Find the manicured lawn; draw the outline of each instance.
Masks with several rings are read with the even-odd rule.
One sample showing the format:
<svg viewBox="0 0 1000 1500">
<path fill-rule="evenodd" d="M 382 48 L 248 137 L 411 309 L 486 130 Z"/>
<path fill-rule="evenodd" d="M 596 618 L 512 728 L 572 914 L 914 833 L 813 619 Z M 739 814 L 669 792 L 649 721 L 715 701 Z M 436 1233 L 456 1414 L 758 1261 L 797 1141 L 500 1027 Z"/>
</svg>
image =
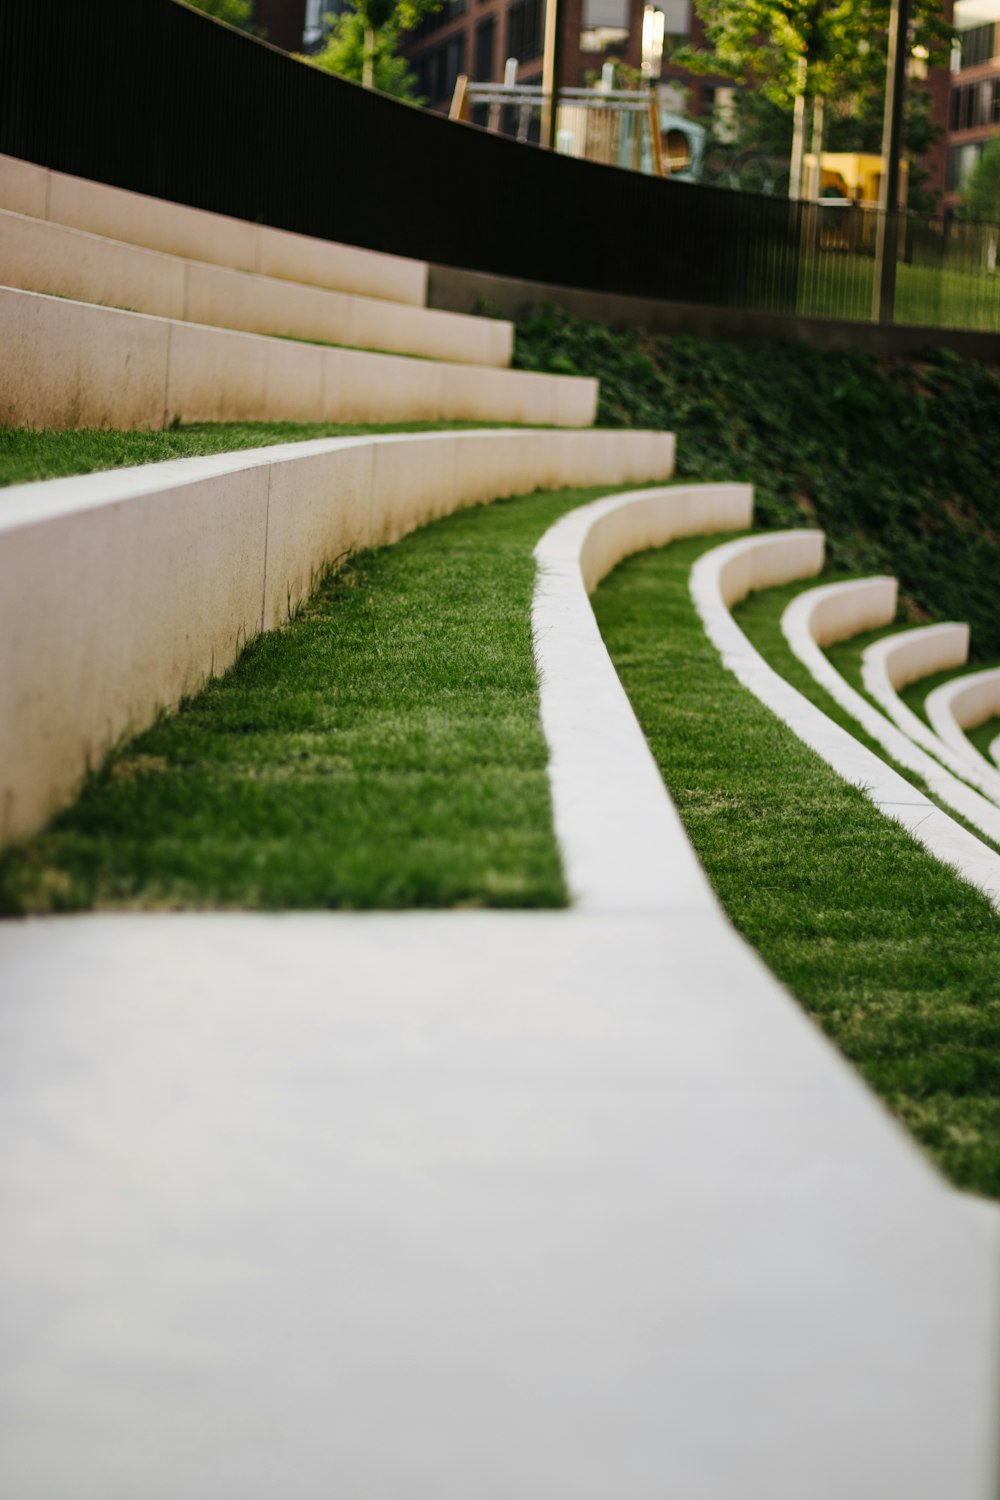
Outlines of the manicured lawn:
<svg viewBox="0 0 1000 1500">
<path fill-rule="evenodd" d="M 309 439 L 386 432 L 410 432 L 469 429 L 511 424 L 424 422 L 375 425 L 277 422 L 273 423 L 214 423 L 192 424 L 163 431 L 56 431 L 21 428 L 0 428 L 0 486 L 73 475 L 192 456 L 219 453 Z"/>
<path fill-rule="evenodd" d="M 897 269 L 895 320 L 897 324 L 1000 331 L 1000 276 L 987 270 L 967 271 L 901 262 Z M 800 315 L 865 320 L 870 319 L 873 293 L 874 261 L 872 257 L 827 252 L 802 258 L 797 309 Z"/>
<path fill-rule="evenodd" d="M 600 587 L 594 601 L 606 641 L 699 855 L 735 924 L 957 1185 L 1000 1197 L 1000 922 L 988 901 L 949 872 L 822 763 L 725 671 L 702 629 L 688 594 L 689 569 L 697 556 L 720 539 L 684 541 L 624 562 Z"/>
<path fill-rule="evenodd" d="M 549 493 L 470 509 L 418 531 L 393 546 L 359 556 L 326 583 L 290 627 L 254 640 L 231 671 L 115 755 L 46 833 L 0 859 L 0 908 L 8 912 L 120 907 L 396 908 L 410 906 L 559 906 L 566 898 L 551 820 L 530 628 L 534 542 L 559 515 L 608 489 Z"/>
</svg>

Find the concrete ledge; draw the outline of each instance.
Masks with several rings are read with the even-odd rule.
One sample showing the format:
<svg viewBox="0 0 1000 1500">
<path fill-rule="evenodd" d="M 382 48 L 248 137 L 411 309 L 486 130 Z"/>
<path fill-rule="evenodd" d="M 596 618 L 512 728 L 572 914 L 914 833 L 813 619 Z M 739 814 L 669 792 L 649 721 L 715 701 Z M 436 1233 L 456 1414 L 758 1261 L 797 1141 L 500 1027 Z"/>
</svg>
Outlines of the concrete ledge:
<svg viewBox="0 0 1000 1500">
<path fill-rule="evenodd" d="M 186 421 L 278 420 L 384 422 L 426 420 L 473 420 L 581 427 L 593 423 L 597 402 L 597 380 L 419 360 L 352 349 L 328 348 L 106 308 L 0 286 L 0 342 L 8 353 L 0 369 L 0 424 L 42 427 L 164 427 L 176 416 Z"/>
<path fill-rule="evenodd" d="M 966 784 L 957 756 L 949 756 L 950 769 L 915 742 L 849 684 L 819 648 L 894 620 L 896 605 L 896 579 L 879 577 L 831 584 L 803 593 L 785 609 L 781 627 L 793 652 L 830 696 L 902 767 L 920 777 L 930 792 L 989 838 L 1000 843 L 1000 808 Z"/>
<path fill-rule="evenodd" d="M 795 548 L 796 537 L 816 538 L 815 531 L 770 534 L 729 543 L 704 555 L 692 569 L 691 593 L 708 635 L 718 650 L 726 667 L 844 780 L 860 788 L 883 813 L 898 822 L 932 854 L 986 894 L 994 906 L 1000 909 L 1000 857 L 821 711 L 769 666 L 731 616 L 730 607 L 754 588 L 793 580 L 804 561 Z M 917 749 L 901 736 L 912 755 Z M 970 799 L 977 795 L 966 788 Z"/>
<path fill-rule="evenodd" d="M 209 326 L 500 368 L 509 366 L 513 348 L 513 325 L 498 320 L 430 310 L 245 272 L 157 252 L 0 209 L 0 284 L 22 289 Z"/>
<path fill-rule="evenodd" d="M 249 636 L 280 624 L 309 591 L 321 569 L 349 550 L 381 544 L 466 504 L 549 486 L 623 483 L 670 475 L 673 463 L 673 436 L 646 432 L 487 432 L 327 439 L 0 490 L 0 637 L 4 642 L 5 670 L 0 681 L 0 842 L 29 834 L 73 796 L 87 767 L 96 765 L 117 741 L 230 665 Z"/>
<path fill-rule="evenodd" d="M 55 171 L 0 154 L 0 208 L 45 219 L 112 239 L 191 259 L 415 306 L 426 304 L 427 263 L 278 230 L 177 204 Z"/>
<path fill-rule="evenodd" d="M 944 684 L 927 696 L 925 706 L 931 725 L 942 741 L 959 756 L 963 764 L 980 775 L 986 774 L 1000 797 L 1000 781 L 991 765 L 969 741 L 964 731 L 978 726 L 1000 715 L 1000 669 L 988 669 L 967 675 Z"/>
<path fill-rule="evenodd" d="M 801 615 L 810 639 L 818 646 L 825 647 L 850 638 L 862 632 L 890 624 L 895 618 L 897 603 L 897 581 L 894 577 L 881 576 L 835 583 L 810 590 L 787 608 L 784 619 L 797 622 Z"/>
<path fill-rule="evenodd" d="M 552 305 L 573 316 L 615 326 L 636 327 L 653 333 L 687 335 L 699 338 L 740 342 L 803 342 L 821 349 L 861 349 L 879 358 L 915 353 L 930 347 L 950 348 L 965 358 L 994 362 L 1000 360 L 1000 334 L 931 326 L 882 325 L 831 318 L 809 317 L 595 291 L 431 264 L 427 300 L 429 306 L 471 314 L 485 305 L 497 314 L 518 321 Z"/>
<path fill-rule="evenodd" d="M 750 485 L 681 486 L 610 497 L 567 514 L 546 533 L 535 550 L 539 568 L 531 617 L 540 682 L 542 723 L 550 749 L 549 773 L 556 830 L 573 901 L 586 910 L 715 909 L 715 901 L 601 639 L 587 595 L 623 557 L 682 536 L 738 529 L 751 524 L 753 499 Z"/>
<path fill-rule="evenodd" d="M 932 755 L 954 774 L 966 780 L 993 801 L 1000 799 L 1000 778 L 995 767 L 981 757 L 971 758 L 947 743 L 899 698 L 899 688 L 930 674 L 963 665 L 967 659 L 969 644 L 969 627 L 966 623 L 953 622 L 902 631 L 873 643 L 862 653 L 862 678 L 865 689 L 907 737 Z"/>
</svg>

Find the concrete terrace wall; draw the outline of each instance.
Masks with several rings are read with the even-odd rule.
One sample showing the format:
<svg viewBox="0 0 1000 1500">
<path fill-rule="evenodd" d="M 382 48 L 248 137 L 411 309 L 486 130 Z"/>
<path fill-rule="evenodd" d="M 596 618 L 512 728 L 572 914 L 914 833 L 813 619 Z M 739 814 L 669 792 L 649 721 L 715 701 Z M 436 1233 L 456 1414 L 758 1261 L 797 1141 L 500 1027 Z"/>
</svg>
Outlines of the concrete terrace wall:
<svg viewBox="0 0 1000 1500">
<path fill-rule="evenodd" d="M 0 209 L 0 284 L 92 303 L 217 327 L 486 366 L 508 367 L 513 349 L 513 325 L 499 320 L 438 311 L 247 272 L 220 265 L 167 254 Z"/>
<path fill-rule="evenodd" d="M 28 835 L 71 798 L 88 766 L 95 766 L 117 741 L 228 667 L 248 637 L 281 624 L 309 591 L 320 571 L 347 551 L 396 540 L 414 527 L 465 505 L 540 488 L 666 479 L 673 471 L 674 437 L 666 433 L 538 431 L 402 435 L 323 440 L 17 487 L 0 492 L 0 628 L 7 666 L 0 684 L 0 842 Z"/>
<path fill-rule="evenodd" d="M 428 270 L 426 262 L 297 234 L 160 199 L 53 170 L 0 153 L 0 208 L 172 255 L 345 292 L 417 306 L 425 305 Z"/>
<path fill-rule="evenodd" d="M 773 533 L 727 543 L 700 557 L 691 573 L 691 594 L 705 629 L 727 669 L 845 781 L 860 788 L 883 813 L 901 825 L 932 854 L 981 891 L 1000 910 L 1000 857 L 827 715 L 768 665 L 729 612 L 751 591 L 815 575 L 822 566 L 823 534 L 815 531 Z M 908 756 L 920 753 L 909 745 Z"/>
<path fill-rule="evenodd" d="M 308 344 L 182 322 L 0 287 L 0 344 L 6 355 L 0 367 L 0 424 L 42 427 L 163 427 L 176 417 L 189 421 L 277 420 L 363 422 L 458 420 L 586 426 L 595 420 L 597 380 L 423 360 Z"/>
</svg>

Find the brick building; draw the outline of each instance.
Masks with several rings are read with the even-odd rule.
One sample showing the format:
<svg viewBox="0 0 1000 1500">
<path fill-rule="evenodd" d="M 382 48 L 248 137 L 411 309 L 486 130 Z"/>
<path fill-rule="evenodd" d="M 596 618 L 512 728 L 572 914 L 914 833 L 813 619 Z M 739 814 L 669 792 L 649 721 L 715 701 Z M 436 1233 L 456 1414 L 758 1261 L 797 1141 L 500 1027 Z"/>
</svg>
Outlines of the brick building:
<svg viewBox="0 0 1000 1500">
<path fill-rule="evenodd" d="M 616 61 L 657 78 L 664 84 L 675 83 L 677 105 L 684 99 L 686 112 L 696 115 L 711 111 L 715 89 L 725 81 L 697 78 L 670 65 L 670 53 L 686 42 L 702 43 L 703 32 L 690 0 L 661 0 L 655 8 L 637 0 L 560 0 L 559 18 L 562 41 L 557 87 L 582 87 L 599 75 L 605 62 Z M 447 111 L 458 76 L 464 73 L 477 82 L 501 81 L 507 59 L 516 59 L 520 83 L 541 83 L 546 0 L 450 0 L 409 35 L 402 49 L 417 73 L 419 90 L 432 109 Z M 647 18 L 657 13 L 663 16 L 662 56 L 650 49 L 650 29 Z"/>
<path fill-rule="evenodd" d="M 987 141 L 1000 134 L 1000 0 L 959 0 L 955 7 L 955 18 L 960 41 L 953 58 L 948 122 L 946 204 L 953 206 L 958 203 L 961 188 L 978 160 Z"/>
<path fill-rule="evenodd" d="M 309 53 L 319 46 L 326 31 L 325 17 L 327 12 L 338 9 L 338 5 L 327 0 L 254 0 L 253 21 L 256 28 L 273 45 L 292 53 Z"/>
</svg>

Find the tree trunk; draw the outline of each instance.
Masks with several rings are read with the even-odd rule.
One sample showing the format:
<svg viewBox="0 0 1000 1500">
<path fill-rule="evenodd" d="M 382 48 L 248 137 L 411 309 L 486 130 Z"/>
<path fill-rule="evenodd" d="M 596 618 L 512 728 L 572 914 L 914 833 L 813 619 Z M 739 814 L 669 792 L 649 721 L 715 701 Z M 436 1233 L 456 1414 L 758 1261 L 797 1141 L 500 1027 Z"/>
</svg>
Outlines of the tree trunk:
<svg viewBox="0 0 1000 1500">
<path fill-rule="evenodd" d="M 808 68 L 807 60 L 804 56 L 799 58 L 794 109 L 793 134 L 789 183 L 789 199 L 796 200 L 801 197 L 801 193 L 805 132 L 805 99 Z"/>
<path fill-rule="evenodd" d="M 368 89 L 373 89 L 374 82 L 375 31 L 372 26 L 366 24 L 364 32 L 364 49 L 362 79 L 362 86 Z"/>
</svg>

